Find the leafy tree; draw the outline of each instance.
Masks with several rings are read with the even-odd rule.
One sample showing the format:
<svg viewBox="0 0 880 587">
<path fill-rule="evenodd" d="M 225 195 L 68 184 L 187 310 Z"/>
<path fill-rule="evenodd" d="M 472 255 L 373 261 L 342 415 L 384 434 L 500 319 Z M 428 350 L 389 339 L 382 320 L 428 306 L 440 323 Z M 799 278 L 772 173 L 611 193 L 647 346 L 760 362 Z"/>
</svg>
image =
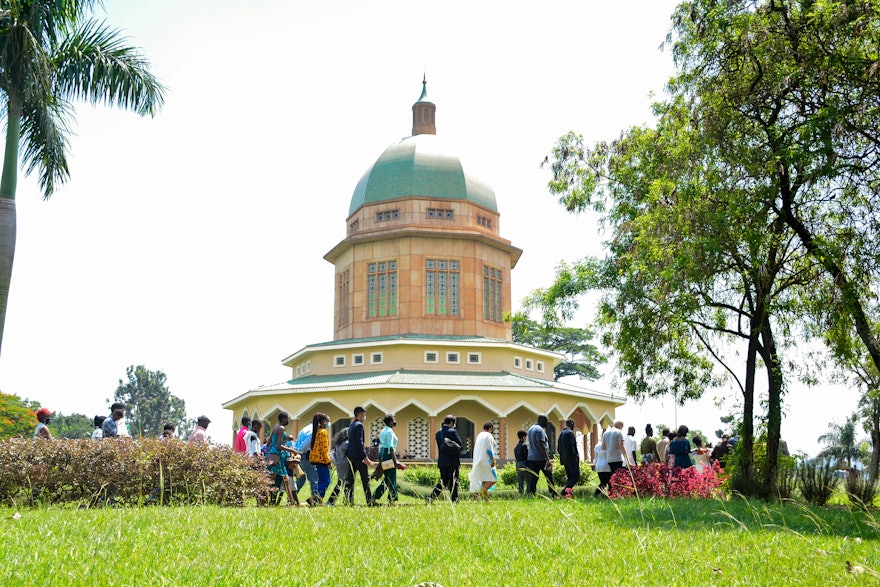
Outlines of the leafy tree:
<svg viewBox="0 0 880 587">
<path fill-rule="evenodd" d="M 80 439 L 89 439 L 94 428 L 93 419 L 79 413 L 75 413 L 67 415 L 60 413 L 52 413 L 51 417 L 52 421 L 51 430 L 55 438 Z"/>
<path fill-rule="evenodd" d="M 6 135 L 3 168 L 0 177 L 0 345 L 2 339 L 15 246 L 16 228 L 15 196 L 20 155 L 28 173 L 39 171 L 39 183 L 45 198 L 49 198 L 69 174 L 66 153 L 73 109 L 71 100 L 80 99 L 130 109 L 141 115 L 154 115 L 162 105 L 164 88 L 149 71 L 149 65 L 138 50 L 127 46 L 121 33 L 90 17 L 96 0 L 3 0 L 0 4 L 0 93 L 3 99 L 2 110 L 6 117 Z"/>
<path fill-rule="evenodd" d="M 115 395 L 116 400 L 126 405 L 127 419 L 131 427 L 131 435 L 137 437 L 157 437 L 161 435 L 164 425 L 170 423 L 178 426 L 178 436 L 187 424 L 184 400 L 171 394 L 166 384 L 167 375 L 161 371 L 150 371 L 142 365 L 136 366 L 132 365 L 126 369 L 127 383 L 120 379 Z"/>
<path fill-rule="evenodd" d="M 853 413 L 843 424 L 831 423 L 827 432 L 819 437 L 818 441 L 826 446 L 819 454 L 820 457 L 830 458 L 834 459 L 838 467 L 844 463 L 848 469 L 859 461 L 860 453 L 859 444 L 856 438 L 856 431 L 858 420 L 858 415 Z"/>
<path fill-rule="evenodd" d="M 18 436 L 31 437 L 37 422 L 35 411 L 36 407 L 29 402 L 13 394 L 5 394 L 0 391 L 0 438 L 6 438 Z"/>
<path fill-rule="evenodd" d="M 880 37 L 880 4 L 877 0 L 820 2 L 812 0 L 743 0 L 720 3 L 714 0 L 697 0 L 681 3 L 674 13 L 670 40 L 680 73 L 670 84 L 670 91 L 686 101 L 694 118 L 703 122 L 704 133 L 756 188 L 753 192 L 789 229 L 828 278 L 815 284 L 812 298 L 832 344 L 845 344 L 854 337 L 832 335 L 853 331 L 865 348 L 876 368 L 880 369 L 880 343 L 877 332 L 877 289 L 880 272 L 876 243 L 880 232 L 880 212 L 876 206 L 880 157 L 880 84 L 877 65 L 877 48 Z"/>
<path fill-rule="evenodd" d="M 512 328 L 512 338 L 514 342 L 565 354 L 565 359 L 554 367 L 554 379 L 558 381 L 561 377 L 575 375 L 583 379 L 594 381 L 600 377 L 597 365 L 604 363 L 606 359 L 599 351 L 597 347 L 589 342 L 595 335 L 590 329 L 543 325 L 531 319 L 524 313 L 518 313 L 510 317 Z"/>
</svg>

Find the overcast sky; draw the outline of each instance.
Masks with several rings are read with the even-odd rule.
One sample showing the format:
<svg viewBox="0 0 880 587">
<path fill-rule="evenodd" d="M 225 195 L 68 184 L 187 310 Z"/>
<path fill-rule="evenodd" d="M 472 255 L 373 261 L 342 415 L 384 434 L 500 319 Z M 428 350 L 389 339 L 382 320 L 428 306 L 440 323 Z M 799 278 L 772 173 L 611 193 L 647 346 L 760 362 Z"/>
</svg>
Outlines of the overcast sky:
<svg viewBox="0 0 880 587">
<path fill-rule="evenodd" d="M 602 238 L 594 218 L 568 215 L 547 192 L 548 172 L 539 167 L 557 137 L 573 129 L 591 141 L 614 138 L 627 126 L 651 123 L 650 104 L 674 70 L 669 53 L 660 50 L 675 2 L 664 0 L 573 1 L 521 4 L 506 2 L 332 2 L 197 0 L 105 0 L 106 19 L 142 48 L 168 90 L 165 108 L 154 120 L 111 109 L 79 105 L 70 158 L 71 180 L 45 203 L 33 178 L 20 179 L 18 191 L 18 239 L 0 368 L 0 388 L 65 413 L 103 414 L 128 364 L 166 372 L 171 392 L 185 399 L 189 416 L 205 414 L 214 420 L 208 432 L 215 442 L 229 442 L 232 416 L 219 405 L 251 388 L 291 378 L 281 359 L 308 344 L 332 339 L 333 267 L 321 257 L 344 237 L 350 197 L 359 178 L 388 145 L 411 133 L 411 105 L 419 97 L 423 72 L 427 76 L 429 97 L 437 106 L 437 133 L 457 148 L 464 163 L 494 187 L 501 215 L 500 233 L 525 251 L 511 278 L 515 309 L 530 290 L 550 284 L 557 262 L 601 253 Z M 827 386 L 805 389 L 792 381 L 782 433 L 792 449 L 816 453 L 816 437 L 854 410 L 857 395 L 838 386 L 829 402 Z M 683 423 L 710 433 L 721 426 L 713 398 L 735 394 L 727 387 L 676 411 L 671 400 L 625 405 L 617 413 L 641 432 L 646 422 Z M 612 372 L 587 387 L 609 392 Z"/>
</svg>

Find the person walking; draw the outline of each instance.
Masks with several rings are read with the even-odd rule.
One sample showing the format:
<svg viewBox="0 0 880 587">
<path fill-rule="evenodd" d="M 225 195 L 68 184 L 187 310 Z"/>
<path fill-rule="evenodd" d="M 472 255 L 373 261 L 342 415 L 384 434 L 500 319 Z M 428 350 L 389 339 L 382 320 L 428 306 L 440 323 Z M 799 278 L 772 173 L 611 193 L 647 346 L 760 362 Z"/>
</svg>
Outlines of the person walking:
<svg viewBox="0 0 880 587">
<path fill-rule="evenodd" d="M 472 467 L 469 474 L 470 486 L 470 491 L 477 494 L 481 499 L 488 501 L 489 497 L 488 492 L 497 482 L 496 458 L 497 446 L 494 437 L 494 422 L 488 421 L 483 426 L 483 431 L 477 436 L 474 447 Z"/>
<path fill-rule="evenodd" d="M 528 449 L 528 445 L 526 441 L 527 433 L 524 429 L 517 432 L 518 442 L 514 449 L 514 454 L 516 465 L 517 488 L 520 496 L 524 495 L 527 482 L 527 475 L 531 474 L 527 471 Z"/>
<path fill-rule="evenodd" d="M 375 505 L 370 490 L 370 478 L 368 468 L 374 464 L 367 456 L 365 444 L 365 433 L 363 423 L 366 419 L 366 410 L 359 405 L 353 412 L 354 419 L 349 428 L 349 445 L 346 452 L 346 456 L 352 469 L 353 477 L 355 472 L 360 476 L 365 497 L 368 505 Z M 346 499 L 353 505 L 353 489 L 354 479 L 351 484 L 346 487 Z"/>
<path fill-rule="evenodd" d="M 309 462 L 314 467 L 318 481 L 316 485 L 315 490 L 310 499 L 310 505 L 319 506 L 323 504 L 323 499 L 330 482 L 330 441 L 327 426 L 330 417 L 323 413 L 317 413 L 313 416 L 312 427 L 312 436 L 309 454 Z"/>
<path fill-rule="evenodd" d="M 247 416 L 243 416 L 240 421 L 241 425 L 240 429 L 237 431 L 233 447 L 234 451 L 240 453 L 246 453 L 247 449 L 246 444 L 244 439 L 250 429 L 252 419 Z"/>
<path fill-rule="evenodd" d="M 389 504 L 394 504 L 398 499 L 398 493 L 396 479 L 397 468 L 399 464 L 396 455 L 398 439 L 394 431 L 397 424 L 394 414 L 386 414 L 383 420 L 384 427 L 379 436 L 379 450 L 378 461 L 382 469 L 382 481 L 373 493 L 373 500 L 377 502 L 387 489 L 388 493 Z M 385 465 L 390 461 L 392 466 L 385 469 Z"/>
<path fill-rule="evenodd" d="M 458 502 L 460 459 L 463 443 L 455 428 L 456 418 L 450 414 L 444 418 L 441 429 L 436 432 L 435 439 L 438 449 L 438 457 L 437 461 L 440 474 L 440 480 L 434 488 L 431 494 L 427 499 L 429 503 L 439 497 L 444 489 L 449 490 L 451 502 Z"/>
<path fill-rule="evenodd" d="M 558 495 L 552 480 L 552 463 L 549 453 L 549 440 L 545 430 L 549 422 L 546 415 L 542 414 L 538 416 L 536 423 L 528 429 L 528 454 L 527 467 L 530 471 L 527 478 L 527 484 L 526 495 L 534 496 L 537 491 L 537 485 L 540 474 L 544 474 L 551 494 Z"/>
<path fill-rule="evenodd" d="M 576 438 L 574 430 L 575 424 L 574 419 L 567 419 L 565 427 L 560 434 L 557 445 L 560 463 L 564 466 L 566 474 L 566 484 L 562 492 L 562 496 L 569 499 L 573 498 L 573 488 L 580 480 L 580 461 L 577 449 Z"/>
<path fill-rule="evenodd" d="M 34 431 L 33 438 L 36 439 L 45 439 L 52 440 L 52 435 L 48 427 L 50 420 L 51 411 L 44 407 L 40 407 L 36 413 L 36 417 L 38 421 L 37 425 Z"/>
<path fill-rule="evenodd" d="M 661 461 L 657 450 L 657 442 L 653 437 L 653 429 L 651 424 L 647 424 L 645 430 L 645 438 L 641 441 L 640 448 L 643 464 L 648 464 Z"/>
<path fill-rule="evenodd" d="M 286 428 L 289 424 L 289 415 L 285 412 L 280 412 L 277 417 L 278 422 L 273 429 L 269 438 L 267 455 L 266 459 L 268 470 L 275 475 L 275 484 L 279 491 L 283 488 L 286 492 L 288 497 L 288 504 L 298 506 L 299 502 L 296 494 L 292 489 L 286 462 L 295 451 L 290 447 L 284 446 Z"/>
<path fill-rule="evenodd" d="M 603 439 L 602 446 L 606 453 L 606 458 L 612 474 L 618 469 L 624 466 L 624 462 L 628 464 L 628 460 L 625 456 L 626 449 L 624 443 L 622 432 L 623 425 L 623 421 L 616 421 L 613 426 L 606 431 L 603 435 Z"/>
<path fill-rule="evenodd" d="M 678 429 L 675 439 L 670 442 L 668 449 L 668 453 L 674 457 L 672 464 L 672 468 L 680 468 L 684 469 L 692 466 L 691 458 L 690 454 L 692 449 L 690 442 L 686 437 L 689 431 L 687 426 L 681 425 Z"/>
<path fill-rule="evenodd" d="M 190 435 L 188 441 L 191 444 L 207 444 L 207 428 L 212 421 L 205 415 L 197 417 L 197 425 L 194 431 Z"/>
<path fill-rule="evenodd" d="M 120 402 L 115 402 L 110 407 L 111 412 L 110 416 L 103 421 L 102 426 L 102 438 L 115 438 L 120 436 L 118 423 L 123 420 L 125 413 L 125 405 Z"/>
<path fill-rule="evenodd" d="M 605 495 L 610 491 L 610 482 L 612 473 L 607 461 L 606 452 L 603 446 L 603 441 L 598 441 L 594 448 L 594 452 L 595 460 L 594 467 L 599 479 L 599 484 L 594 493 L 594 496 Z"/>
<path fill-rule="evenodd" d="M 327 502 L 328 507 L 334 505 L 340 493 L 345 487 L 353 482 L 351 466 L 345 455 L 349 444 L 348 437 L 348 429 L 346 428 L 339 432 L 334 440 L 334 447 L 331 453 L 331 458 L 334 462 L 337 474 L 337 482 Z"/>
</svg>

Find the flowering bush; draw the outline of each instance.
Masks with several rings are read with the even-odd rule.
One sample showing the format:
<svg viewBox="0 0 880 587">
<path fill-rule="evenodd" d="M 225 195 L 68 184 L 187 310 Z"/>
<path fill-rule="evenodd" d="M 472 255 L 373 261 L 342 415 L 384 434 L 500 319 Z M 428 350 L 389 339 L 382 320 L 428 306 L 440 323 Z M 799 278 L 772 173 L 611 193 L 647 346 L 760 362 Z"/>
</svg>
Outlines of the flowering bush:
<svg viewBox="0 0 880 587">
<path fill-rule="evenodd" d="M 242 505 L 247 498 L 265 495 L 269 482 L 264 466 L 226 447 L 213 447 L 176 441 L 116 439 L 95 442 L 88 440 L 59 440 L 9 439 L 0 442 L 0 503 L 14 504 L 24 502 L 97 504 L 111 502 L 123 505 L 134 505 L 150 503 L 210 503 L 224 505 Z"/>
<path fill-rule="evenodd" d="M 671 471 L 663 464 L 653 463 L 638 466 L 631 469 L 622 468 L 617 470 L 611 478 L 609 494 L 611 498 L 636 497 L 665 497 L 710 498 L 721 496 L 723 479 L 720 475 L 723 471 L 716 462 L 710 467 L 704 467 L 702 471 L 698 471 L 696 466 L 684 469 L 676 468 Z"/>
</svg>

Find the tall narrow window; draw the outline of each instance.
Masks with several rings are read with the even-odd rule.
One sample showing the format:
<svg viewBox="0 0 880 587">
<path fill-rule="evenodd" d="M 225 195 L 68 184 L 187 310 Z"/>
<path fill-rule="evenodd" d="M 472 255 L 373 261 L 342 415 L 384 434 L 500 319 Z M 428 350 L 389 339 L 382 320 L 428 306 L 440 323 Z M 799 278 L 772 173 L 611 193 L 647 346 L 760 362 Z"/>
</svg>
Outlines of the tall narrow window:
<svg viewBox="0 0 880 587">
<path fill-rule="evenodd" d="M 342 327 L 348 324 L 349 320 L 349 291 L 350 271 L 347 269 L 337 274 L 337 309 L 337 328 Z"/>
<path fill-rule="evenodd" d="M 368 317 L 373 318 L 378 317 L 393 316 L 397 314 L 397 266 L 396 261 L 368 262 L 368 289 L 367 293 L 368 299 Z"/>
<path fill-rule="evenodd" d="M 483 268 L 483 285 L 484 319 L 498 322 L 502 322 L 502 308 L 501 304 L 502 292 L 502 270 L 485 266 Z"/>
<path fill-rule="evenodd" d="M 460 273 L 459 269 L 460 265 L 459 261 L 435 259 L 426 259 L 426 314 L 442 316 L 459 316 L 460 308 L 459 291 Z"/>
</svg>

